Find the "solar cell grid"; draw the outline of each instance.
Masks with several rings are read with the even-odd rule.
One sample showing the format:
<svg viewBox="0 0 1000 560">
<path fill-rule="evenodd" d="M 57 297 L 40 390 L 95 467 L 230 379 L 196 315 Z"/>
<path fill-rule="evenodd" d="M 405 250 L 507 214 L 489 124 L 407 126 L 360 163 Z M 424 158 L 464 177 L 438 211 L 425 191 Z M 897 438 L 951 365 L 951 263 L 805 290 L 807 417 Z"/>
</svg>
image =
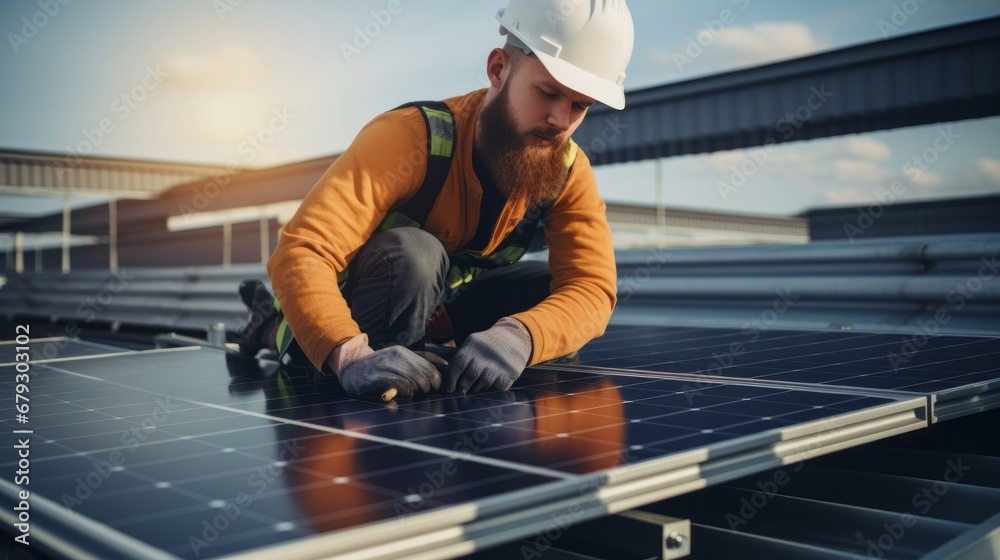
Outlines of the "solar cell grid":
<svg viewBox="0 0 1000 560">
<path fill-rule="evenodd" d="M 430 396 L 389 404 L 350 400 L 333 381 L 312 378 L 293 367 L 261 378 L 228 377 L 222 352 L 204 349 L 176 349 L 35 365 L 31 391 L 39 407 L 33 410 L 33 490 L 126 534 L 182 557 L 212 556 L 446 508 L 535 488 L 710 446 L 779 438 L 776 429 L 890 406 L 896 400 L 849 395 L 576 371 L 529 369 L 512 390 L 462 397 Z M 207 524 L 240 506 L 241 497 L 251 498 L 215 537 Z M 9 398 L 0 413 L 9 440 L 13 411 Z M 1 388 L 10 394 L 11 367 L 0 367 Z M 433 478 L 432 492 L 420 492 Z M 0 469 L 13 466 L 6 455 Z"/>
<path fill-rule="evenodd" d="M 606 335 L 585 347 L 580 354 L 580 365 L 663 373 L 700 374 L 767 381 L 806 383 L 926 393 L 935 392 L 1000 378 L 1000 339 L 950 336 L 932 337 L 840 332 L 809 332 L 745 330 L 693 329 L 662 327 L 611 325 Z"/>
<path fill-rule="evenodd" d="M 39 365 L 35 371 L 46 387 L 58 393 L 68 411 L 40 414 L 36 433 L 45 437 L 33 449 L 32 490 L 137 538 L 181 556 L 194 557 L 189 538 L 202 532 L 199 523 L 236 504 L 241 493 L 252 497 L 255 504 L 230 522 L 225 535 L 210 544 L 213 555 L 373 521 L 395 518 L 425 471 L 443 463 L 440 455 L 290 425 L 263 418 L 171 401 L 169 395 L 150 396 L 149 392 L 79 378 Z M 426 510 L 543 483 L 551 479 L 484 464 L 464 463 L 430 499 L 418 498 L 411 511 Z M 107 388 L 115 401 L 130 407 L 146 407 L 146 415 L 113 417 L 122 406 L 101 407 L 95 401 L 113 405 L 92 388 L 83 388 L 87 383 Z M 225 387 L 224 370 L 212 385 Z M 8 456 L 2 467 L 11 468 Z M 89 414 L 83 420 L 77 411 Z"/>
</svg>

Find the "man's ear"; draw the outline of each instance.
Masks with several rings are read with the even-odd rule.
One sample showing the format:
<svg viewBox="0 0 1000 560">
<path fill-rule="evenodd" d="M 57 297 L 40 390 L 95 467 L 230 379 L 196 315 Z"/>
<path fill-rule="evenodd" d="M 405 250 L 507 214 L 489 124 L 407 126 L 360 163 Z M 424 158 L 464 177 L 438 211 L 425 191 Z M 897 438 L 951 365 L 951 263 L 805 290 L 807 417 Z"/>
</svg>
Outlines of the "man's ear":
<svg viewBox="0 0 1000 560">
<path fill-rule="evenodd" d="M 490 53 L 488 57 L 486 70 L 488 79 L 492 88 L 499 90 L 510 74 L 511 62 L 506 52 L 501 48 L 495 48 Z"/>
</svg>

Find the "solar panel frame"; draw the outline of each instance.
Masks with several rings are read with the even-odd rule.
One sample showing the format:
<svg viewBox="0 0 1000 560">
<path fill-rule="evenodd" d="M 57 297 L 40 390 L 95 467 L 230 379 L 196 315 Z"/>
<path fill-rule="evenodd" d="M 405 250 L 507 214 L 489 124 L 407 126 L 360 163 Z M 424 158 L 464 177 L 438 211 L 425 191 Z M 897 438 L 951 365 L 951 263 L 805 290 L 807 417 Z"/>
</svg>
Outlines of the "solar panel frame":
<svg viewBox="0 0 1000 560">
<path fill-rule="evenodd" d="M 46 362 L 55 359 L 70 359 L 83 357 L 100 356 L 130 351 L 127 349 L 64 336 L 54 336 L 56 337 L 32 338 L 29 353 L 31 363 Z M 16 341 L 0 341 L 0 356 L 13 356 L 14 349 L 20 346 Z M 17 362 L 0 363 L 0 366 L 13 364 Z M 53 354 L 51 357 L 46 354 Z"/>
</svg>

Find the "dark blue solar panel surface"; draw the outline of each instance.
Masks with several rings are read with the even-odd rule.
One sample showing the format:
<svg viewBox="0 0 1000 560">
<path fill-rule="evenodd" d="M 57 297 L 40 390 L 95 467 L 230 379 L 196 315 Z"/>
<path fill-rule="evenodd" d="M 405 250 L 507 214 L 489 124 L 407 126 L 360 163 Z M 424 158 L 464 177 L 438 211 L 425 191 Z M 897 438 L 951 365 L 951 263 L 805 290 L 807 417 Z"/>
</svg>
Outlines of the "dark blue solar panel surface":
<svg viewBox="0 0 1000 560">
<path fill-rule="evenodd" d="M 278 389 L 267 381 L 243 393 L 228 391 L 229 378 L 219 352 L 195 351 L 152 355 L 154 364 L 138 368 L 137 356 L 77 361 L 69 366 L 86 372 L 86 378 L 35 364 L 31 384 L 32 406 L 29 424 L 33 431 L 31 490 L 143 541 L 183 557 L 214 556 L 299 537 L 394 518 L 549 482 L 556 478 L 470 461 L 454 462 L 454 468 L 444 467 L 446 456 L 323 431 L 225 409 L 209 407 L 176 398 L 175 393 L 259 411 L 292 396 L 264 394 Z M 427 474 L 444 468 L 450 473 L 433 492 L 419 495 Z M 139 387 L 145 379 L 155 390 L 138 389 L 94 379 L 90 375 L 134 381 Z M 230 519 L 219 536 L 205 525 L 228 512 Z M 11 394 L 12 367 L 0 370 L 6 396 Z M 5 419 L 4 446 L 10 448 L 11 429 L 25 428 Z M 4 419 L 13 418 L 12 399 L 5 399 Z M 7 453 L 0 468 L 9 469 L 15 464 Z"/>
<path fill-rule="evenodd" d="M 294 370 L 261 378 L 230 378 L 221 351 L 181 349 L 34 365 L 31 382 L 32 490 L 122 532 L 182 557 L 215 556 L 372 522 L 389 520 L 524 489 L 540 488 L 560 480 L 747 437 L 772 430 L 891 403 L 889 399 L 840 394 L 565 371 L 528 370 L 511 391 L 463 397 L 428 396 L 392 404 L 356 401 L 345 396 L 335 382 L 314 379 Z M 4 398 L 0 417 L 5 425 L 2 445 L 9 449 L 14 414 L 12 398 Z M 12 367 L 0 368 L 3 394 L 12 395 Z M 209 527 L 220 515 L 231 517 L 223 531 Z M 13 457 L 4 455 L 0 467 L 10 470 Z"/>
<path fill-rule="evenodd" d="M 836 386 L 891 390 L 930 394 L 1000 378 L 1000 338 L 874 334 L 843 332 L 783 331 L 765 329 L 758 325 L 739 330 L 617 325 L 610 325 L 605 335 L 587 345 L 580 353 L 580 365 L 668 373 L 697 374 L 766 381 L 808 383 Z"/>
</svg>

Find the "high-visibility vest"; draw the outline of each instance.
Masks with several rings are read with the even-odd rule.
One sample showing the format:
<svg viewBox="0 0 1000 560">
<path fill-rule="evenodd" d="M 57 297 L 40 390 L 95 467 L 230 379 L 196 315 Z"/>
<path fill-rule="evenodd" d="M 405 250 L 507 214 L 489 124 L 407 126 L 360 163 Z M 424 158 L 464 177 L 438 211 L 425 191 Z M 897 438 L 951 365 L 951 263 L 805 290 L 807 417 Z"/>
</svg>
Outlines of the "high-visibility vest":
<svg viewBox="0 0 1000 560">
<path fill-rule="evenodd" d="M 399 227 L 423 227 L 445 183 L 454 158 L 455 148 L 455 118 L 449 107 L 442 101 L 409 102 L 392 110 L 397 110 L 409 107 L 417 107 L 423 116 L 427 131 L 427 169 L 422 183 L 414 195 L 389 212 L 377 229 L 376 233 Z M 531 249 L 544 247 L 543 234 L 539 231 L 541 218 L 552 205 L 559 193 L 555 192 L 546 202 L 527 209 L 521 220 L 491 253 L 483 255 L 468 250 L 449 255 L 450 266 L 446 279 L 447 288 L 455 289 L 473 280 L 484 271 L 515 263 Z M 294 338 L 282 313 L 276 339 L 280 360 L 284 356 Z M 578 149 L 571 139 L 571 144 L 566 168 L 572 167 Z M 346 271 L 337 277 L 341 290 L 346 282 Z M 273 305 L 280 313 L 280 305 L 276 298 Z"/>
</svg>

